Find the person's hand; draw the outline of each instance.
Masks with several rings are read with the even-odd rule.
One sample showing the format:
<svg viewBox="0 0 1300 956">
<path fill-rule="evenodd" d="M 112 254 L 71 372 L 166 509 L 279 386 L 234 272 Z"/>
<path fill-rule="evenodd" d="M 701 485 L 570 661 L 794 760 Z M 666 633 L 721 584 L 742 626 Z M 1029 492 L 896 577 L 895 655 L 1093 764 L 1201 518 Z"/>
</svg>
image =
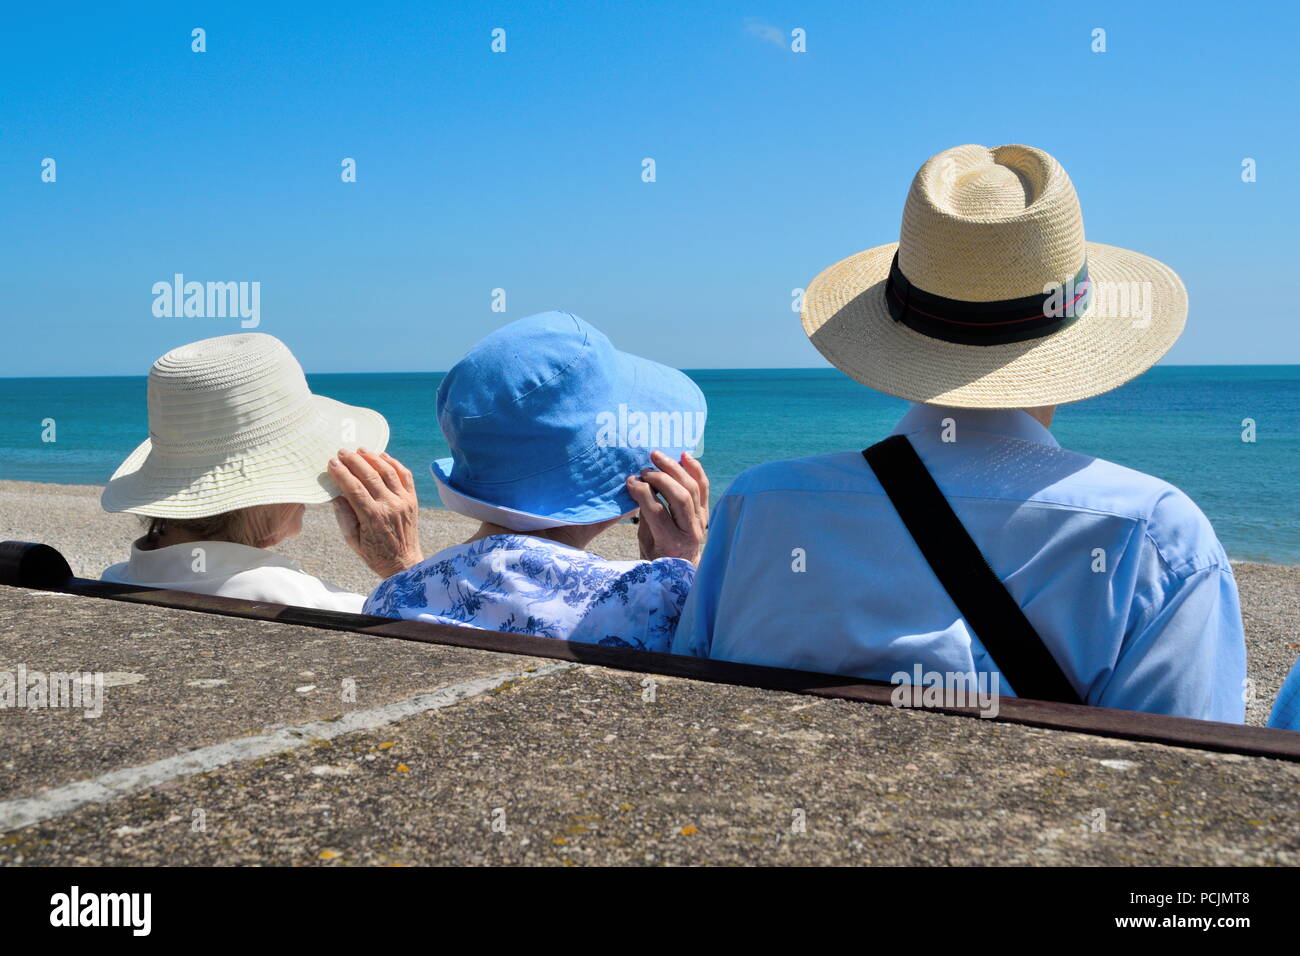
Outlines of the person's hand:
<svg viewBox="0 0 1300 956">
<path fill-rule="evenodd" d="M 653 560 L 660 557 L 678 557 L 698 565 L 707 531 L 709 507 L 709 481 L 699 461 L 684 452 L 679 463 L 655 450 L 650 457 L 657 469 L 647 469 L 627 479 L 628 492 L 639 507 L 638 541 L 642 558 Z"/>
<path fill-rule="evenodd" d="M 336 517 L 346 542 L 377 575 L 387 578 L 424 560 L 418 536 L 418 502 L 412 474 L 405 466 L 387 454 L 377 454 L 360 449 L 356 452 L 342 451 L 328 463 L 328 473 L 344 496 L 334 499 Z"/>
</svg>

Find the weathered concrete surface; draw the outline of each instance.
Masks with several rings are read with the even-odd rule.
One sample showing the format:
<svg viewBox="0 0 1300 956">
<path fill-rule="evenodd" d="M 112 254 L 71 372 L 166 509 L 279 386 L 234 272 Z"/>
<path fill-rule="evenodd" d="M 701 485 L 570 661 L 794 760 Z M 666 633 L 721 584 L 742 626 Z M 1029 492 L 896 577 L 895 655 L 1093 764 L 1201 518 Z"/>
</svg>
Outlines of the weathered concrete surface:
<svg viewBox="0 0 1300 956">
<path fill-rule="evenodd" d="M 584 667 L 503 686 L 451 706 L 298 750 L 238 763 L 0 834 L 0 864 L 421 864 L 425 863 L 630 864 L 754 863 L 909 864 L 1297 864 L 1300 859 L 1300 765 L 1090 737 L 660 677 L 648 701 L 642 675 Z M 275 726 L 317 720 L 471 679 L 544 665 L 543 661 L 0 588 L 0 665 L 142 673 L 145 680 L 109 689 L 104 717 L 88 721 L 75 712 L 0 712 L 0 799 L 8 800 Z M 343 677 L 357 680 L 357 703 L 339 702 Z M 187 680 L 228 680 L 217 687 L 191 687 Z"/>
<path fill-rule="evenodd" d="M 334 632 L 47 593 L 0 587 L 0 672 L 24 663 L 29 671 L 100 671 L 138 682 L 106 688 L 104 716 L 87 720 L 79 709 L 0 710 L 0 801 L 119 767 L 145 763 L 186 750 L 259 732 L 266 728 L 328 719 L 350 709 L 370 707 L 437 687 L 542 663 L 533 659 L 345 635 Z M 355 702 L 343 702 L 344 679 L 353 680 Z"/>
</svg>

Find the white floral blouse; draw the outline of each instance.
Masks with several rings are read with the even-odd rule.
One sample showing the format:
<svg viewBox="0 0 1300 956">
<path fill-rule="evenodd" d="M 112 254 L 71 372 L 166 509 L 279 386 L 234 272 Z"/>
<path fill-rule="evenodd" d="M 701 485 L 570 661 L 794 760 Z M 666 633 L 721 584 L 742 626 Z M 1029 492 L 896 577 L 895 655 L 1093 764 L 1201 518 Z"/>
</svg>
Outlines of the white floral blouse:
<svg viewBox="0 0 1300 956">
<path fill-rule="evenodd" d="M 426 621 L 654 651 L 668 651 L 679 617 L 694 578 L 695 566 L 680 558 L 662 558 L 651 561 L 610 561 L 585 551 L 534 536 L 513 534 L 491 536 L 447 549 L 384 581 L 366 600 L 364 614 Z"/>
</svg>

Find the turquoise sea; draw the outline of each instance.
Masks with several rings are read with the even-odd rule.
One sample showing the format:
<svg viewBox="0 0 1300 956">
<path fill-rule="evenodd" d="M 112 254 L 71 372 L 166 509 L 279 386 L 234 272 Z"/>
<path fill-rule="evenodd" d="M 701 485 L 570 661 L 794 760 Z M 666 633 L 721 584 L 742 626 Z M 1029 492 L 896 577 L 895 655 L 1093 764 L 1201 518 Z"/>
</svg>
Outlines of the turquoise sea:
<svg viewBox="0 0 1300 956">
<path fill-rule="evenodd" d="M 1059 409 L 1053 430 L 1062 445 L 1157 475 L 1184 489 L 1211 519 L 1232 559 L 1300 565 L 1300 366 L 1159 366 L 1116 392 Z M 690 372 L 708 397 L 709 415 L 702 458 L 717 494 L 738 472 L 762 461 L 861 448 L 884 436 L 907 405 L 859 386 L 831 368 L 802 370 L 710 370 Z M 0 479 L 101 485 L 129 451 L 148 434 L 144 377 L 0 379 Z M 437 495 L 427 469 L 428 461 L 447 454 L 432 410 L 440 373 L 312 375 L 312 390 L 343 401 L 377 408 L 391 421 L 394 438 L 389 450 L 415 471 L 424 503 L 437 506 Z M 55 420 L 56 442 L 42 442 L 43 419 Z M 1243 419 L 1256 422 L 1256 442 L 1242 441 Z"/>
</svg>

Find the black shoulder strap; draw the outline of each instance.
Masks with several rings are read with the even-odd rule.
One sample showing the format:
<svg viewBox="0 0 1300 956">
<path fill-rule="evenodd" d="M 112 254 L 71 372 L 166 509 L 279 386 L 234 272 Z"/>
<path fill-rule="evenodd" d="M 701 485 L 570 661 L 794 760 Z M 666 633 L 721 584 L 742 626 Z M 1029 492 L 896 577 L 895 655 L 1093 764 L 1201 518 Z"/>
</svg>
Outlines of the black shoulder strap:
<svg viewBox="0 0 1300 956">
<path fill-rule="evenodd" d="M 862 452 L 927 562 L 969 626 L 974 631 L 1018 696 L 1041 700 L 1082 703 L 1067 678 L 1001 580 L 995 574 L 905 435 L 894 435 Z"/>
</svg>

